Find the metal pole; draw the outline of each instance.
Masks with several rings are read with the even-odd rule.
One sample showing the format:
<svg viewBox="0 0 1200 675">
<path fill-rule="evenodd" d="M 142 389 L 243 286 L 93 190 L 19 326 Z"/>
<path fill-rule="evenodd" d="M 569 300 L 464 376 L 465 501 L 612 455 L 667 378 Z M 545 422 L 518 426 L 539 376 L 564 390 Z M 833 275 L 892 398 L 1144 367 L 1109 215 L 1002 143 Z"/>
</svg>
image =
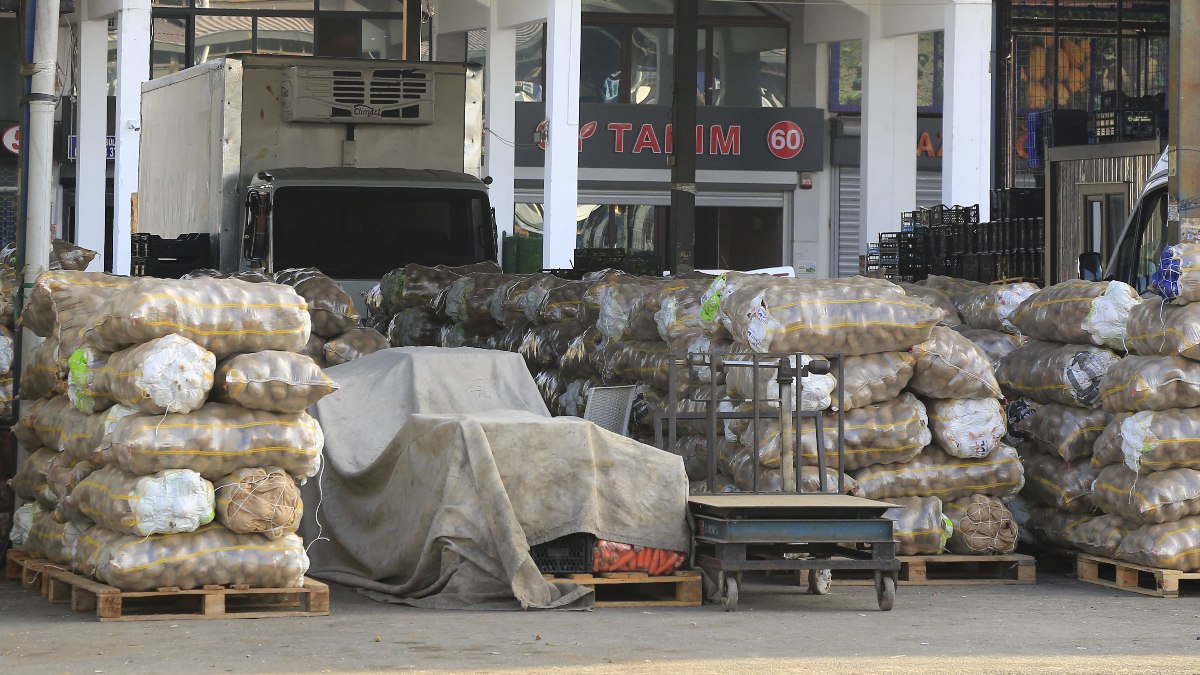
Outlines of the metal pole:
<svg viewBox="0 0 1200 675">
<path fill-rule="evenodd" d="M 1200 129 L 1197 124 L 1200 119 L 1200 113 L 1195 100 L 1200 91 L 1200 46 L 1194 38 L 1200 28 L 1200 4 L 1192 0 L 1171 0 L 1169 51 L 1169 138 L 1172 149 L 1169 159 L 1168 184 L 1168 203 L 1169 243 L 1185 241 L 1200 242 Z"/>
<path fill-rule="evenodd" d="M 687 273 L 694 270 L 696 178 L 696 141 L 695 134 L 697 110 L 698 40 L 698 0 L 675 0 L 674 46 L 675 62 L 672 105 L 673 153 L 670 158 L 672 175 L 669 233 L 671 246 L 668 258 L 668 268 L 675 274 Z"/>
<path fill-rule="evenodd" d="M 795 468 L 795 448 L 792 427 L 793 420 L 791 406 L 793 399 L 793 390 L 794 374 L 788 357 L 779 359 L 778 368 L 778 374 L 780 421 L 779 438 L 781 455 L 780 466 L 783 492 L 796 492 L 797 488 Z"/>
</svg>

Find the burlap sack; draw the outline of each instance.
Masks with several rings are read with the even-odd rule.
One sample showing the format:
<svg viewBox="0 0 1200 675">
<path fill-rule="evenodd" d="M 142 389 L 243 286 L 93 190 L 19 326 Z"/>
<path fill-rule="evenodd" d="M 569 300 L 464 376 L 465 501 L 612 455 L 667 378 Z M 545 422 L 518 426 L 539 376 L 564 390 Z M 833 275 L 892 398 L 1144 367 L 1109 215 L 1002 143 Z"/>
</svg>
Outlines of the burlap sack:
<svg viewBox="0 0 1200 675">
<path fill-rule="evenodd" d="M 1190 516 L 1177 521 L 1152 525 L 1146 525 L 1126 535 L 1122 540 L 1115 557 L 1121 560 L 1157 568 L 1180 570 L 1189 572 L 1200 570 L 1200 516 Z"/>
<path fill-rule="evenodd" d="M 1100 379 L 1121 359 L 1108 349 L 1093 346 L 1067 345 L 1029 340 L 1003 359 L 997 371 L 997 378 L 1005 394 L 1010 397 L 1024 396 L 1040 403 L 1058 403 L 1069 406 L 1088 408 L 1098 407 L 1100 402 Z"/>
<path fill-rule="evenodd" d="M 197 344 L 179 335 L 170 334 L 112 354 L 105 360 L 95 360 L 92 349 L 79 349 L 72 357 L 68 393 L 78 409 L 88 414 L 106 409 L 109 405 L 99 405 L 97 401 L 115 401 L 149 414 L 186 413 L 198 408 L 204 404 L 212 387 L 216 360 L 213 354 Z"/>
<path fill-rule="evenodd" d="M 1104 409 L 1110 412 L 1134 412 L 1144 410 L 1165 410 L 1175 408 L 1191 408 L 1200 407 L 1200 363 L 1178 356 L 1126 356 L 1118 363 L 1111 367 L 1101 382 L 1101 401 Z"/>
<path fill-rule="evenodd" d="M 1120 281 L 1096 282 L 1074 279 L 1038 291 L 1022 302 L 1013 315 L 1012 322 L 1020 332 L 1031 339 L 1070 344 L 1092 344 L 1116 350 L 1124 350 L 1127 336 L 1127 327 L 1131 310 L 1142 301 L 1134 288 Z"/>
<path fill-rule="evenodd" d="M 461 323 L 493 322 L 491 311 L 491 300 L 497 288 L 512 280 L 513 276 L 500 273 L 490 273 L 474 272 L 455 279 L 445 291 L 441 311 L 443 317 L 452 322 Z"/>
<path fill-rule="evenodd" d="M 939 326 L 933 329 L 930 339 L 912 348 L 911 353 L 915 360 L 913 375 L 907 385 L 910 390 L 927 397 L 939 399 L 980 399 L 1000 397 L 1000 390 L 990 362 L 985 353 L 970 341 L 951 329 Z"/>
<path fill-rule="evenodd" d="M 1104 410 L 1079 408 L 1057 404 L 1046 404 L 1038 408 L 1028 419 L 1025 427 L 1031 440 L 1035 442 L 1039 450 L 1052 455 L 1066 462 L 1088 459 L 1092 454 L 1095 443 L 1111 420 L 1111 415 Z"/>
<path fill-rule="evenodd" d="M 985 495 L 973 495 L 967 498 L 952 501 L 942 504 L 942 511 L 954 527 L 946 548 L 951 552 L 962 555 L 1006 555 L 1015 551 L 1018 539 L 1018 526 L 1011 513 L 999 499 Z"/>
<path fill-rule="evenodd" d="M 216 519 L 232 532 L 241 534 L 258 533 L 273 539 L 278 539 L 289 533 L 295 533 L 300 523 L 303 507 L 300 490 L 290 475 L 276 467 L 241 469 L 215 482 L 216 496 Z"/>
<path fill-rule="evenodd" d="M 269 350 L 298 351 L 308 342 L 310 331 L 310 320 L 306 303 L 292 288 L 278 284 L 212 279 L 180 280 L 143 278 L 111 296 L 96 314 L 96 322 L 83 333 L 86 344 L 112 352 L 173 333 L 186 337 L 221 358 L 235 354 Z"/>
<path fill-rule="evenodd" d="M 1140 355 L 1180 356 L 1200 361 L 1200 305 L 1190 304 L 1182 306 L 1164 303 L 1161 299 L 1149 299 L 1134 307 L 1130 314 L 1127 345 L 1130 352 Z"/>
<path fill-rule="evenodd" d="M 1170 469 L 1142 476 L 1122 465 L 1109 465 L 1099 472 L 1092 498 L 1094 505 L 1107 513 L 1120 516 L 1129 521 L 1152 524 L 1178 521 L 1184 517 L 1200 515 L 1200 470 L 1182 468 Z"/>
<path fill-rule="evenodd" d="M 1110 558 L 1114 557 L 1124 537 L 1129 533 L 1137 529 L 1141 524 L 1129 522 L 1115 515 L 1102 515 L 1089 519 L 1070 528 L 1064 533 L 1064 537 L 1071 546 L 1086 553 Z"/>
<path fill-rule="evenodd" d="M 322 398 L 336 391 L 338 387 L 311 358 L 294 352 L 266 351 L 252 354 L 237 355 L 221 362 L 215 372 L 212 401 L 237 404 L 246 408 L 284 413 L 301 413 Z"/>
<path fill-rule="evenodd" d="M 324 438 L 319 424 L 306 413 L 276 413 L 257 411 L 220 403 L 210 403 L 188 415 L 132 416 L 120 419 L 101 446 L 101 455 L 106 463 L 115 465 L 131 473 L 142 475 L 168 469 L 192 469 L 208 480 L 217 480 L 238 469 L 262 466 L 279 466 L 298 479 L 305 479 L 316 474 L 320 466 Z"/>
<path fill-rule="evenodd" d="M 935 308 L 942 310 L 945 314 L 939 325 L 953 328 L 963 323 L 956 307 L 948 295 L 937 289 L 915 284 L 898 282 L 897 285 L 901 287 L 907 295 L 923 300 Z"/>
<path fill-rule="evenodd" d="M 290 286 L 307 302 L 311 323 L 311 332 L 326 338 L 340 335 L 358 325 L 360 320 L 352 298 L 336 281 L 314 268 L 295 268 L 275 272 L 274 282 Z"/>
<path fill-rule="evenodd" d="M 1093 463 L 1100 467 L 1112 464 L 1122 464 L 1143 475 L 1174 468 L 1200 468 L 1200 409 L 1184 409 L 1185 410 L 1146 411 L 1116 416 L 1096 442 L 1093 451 Z"/>
<path fill-rule="evenodd" d="M 439 332 L 445 323 L 429 310 L 418 308 L 409 308 L 396 313 L 392 318 L 387 330 L 387 340 L 391 347 L 424 346 L 430 346 L 436 344 Z"/>
<path fill-rule="evenodd" d="M 111 465 L 95 471 L 76 486 L 64 502 L 62 509 L 68 519 L 77 522 L 91 522 L 114 531 L 138 536 L 191 532 L 212 521 L 215 515 L 213 485 L 194 471 L 184 469 L 168 470 L 142 476 L 130 474 Z"/>
<path fill-rule="evenodd" d="M 725 383 L 730 397 L 758 403 L 760 409 L 779 410 L 782 403 L 787 410 L 797 410 L 799 398 L 799 409 L 806 411 L 821 411 L 832 407 L 831 394 L 836 387 L 836 378 L 831 374 L 818 375 L 812 374 L 798 378 L 800 370 L 813 360 L 802 354 L 799 363 L 794 355 L 787 358 L 793 377 L 787 401 L 782 401 L 782 388 L 778 381 L 780 360 L 763 358 L 755 369 L 753 359 L 734 356 L 725 360 Z"/>
<path fill-rule="evenodd" d="M 1020 456 L 1024 468 L 1025 486 L 1022 494 L 1033 502 L 1069 513 L 1086 513 L 1093 508 L 1092 498 L 1093 486 L 1100 471 L 1088 461 L 1065 462 L 1060 459 L 1029 448 L 1022 448 Z"/>
<path fill-rule="evenodd" d="M 998 368 L 1002 359 L 1023 343 L 1024 339 L 1020 336 L 991 330 L 960 327 L 960 334 L 970 340 L 985 353 L 991 363 L 994 370 Z"/>
<path fill-rule="evenodd" d="M 945 548 L 953 530 L 953 525 L 943 513 L 941 500 L 936 497 L 909 497 L 890 500 L 897 506 L 886 511 L 884 517 L 894 520 L 893 529 L 893 538 L 897 544 L 896 554 L 901 555 L 925 555 L 941 553 Z"/>
<path fill-rule="evenodd" d="M 25 462 L 19 467 L 10 481 L 10 485 L 14 493 L 23 500 L 36 500 L 45 511 L 52 511 L 58 504 L 59 500 L 57 496 L 50 488 L 48 476 L 53 463 L 60 453 L 56 449 L 48 448 L 40 448 L 29 455 Z"/>
<path fill-rule="evenodd" d="M 77 541 L 87 526 L 67 521 L 59 522 L 52 512 L 43 511 L 36 519 L 31 526 L 24 545 L 24 550 L 33 557 L 47 560 L 60 565 L 69 565 L 73 562 Z"/>
<path fill-rule="evenodd" d="M 235 534 L 218 524 L 212 523 L 192 533 L 140 537 L 130 536 L 109 543 L 95 574 L 101 581 L 126 591 L 142 591 L 173 586 L 184 591 L 210 585 L 244 584 L 261 588 L 292 588 L 302 586 L 308 563 L 301 538 L 289 534 L 275 541 L 259 534 Z"/>
<path fill-rule="evenodd" d="M 323 347 L 325 359 L 329 366 L 339 365 L 389 347 L 387 339 L 375 329 L 360 326 L 327 341 Z"/>
<path fill-rule="evenodd" d="M 988 456 L 999 445 L 1006 432 L 1005 412 L 997 399 L 981 399 L 930 400 L 927 405 L 930 428 L 935 443 L 950 455 L 965 458 L 976 458 Z"/>
<path fill-rule="evenodd" d="M 436 311 L 440 311 L 439 300 L 443 292 L 459 277 L 473 272 L 498 273 L 502 271 L 496 263 L 491 260 L 458 267 L 436 266 L 432 267 L 411 263 L 402 268 L 398 268 L 384 275 L 380 283 L 384 305 L 392 314 L 407 308 L 418 308 Z"/>
<path fill-rule="evenodd" d="M 1039 290 L 1037 286 L 1031 283 L 1015 283 L 988 285 L 967 291 L 953 298 L 963 321 L 973 328 L 992 330 L 1016 334 L 1020 331 L 1011 322 L 1012 316 L 1023 302 Z"/>
<path fill-rule="evenodd" d="M 935 446 L 929 446 L 905 464 L 870 466 L 853 474 L 859 485 L 859 496 L 871 499 L 918 496 L 935 496 L 948 501 L 964 498 L 976 494 L 1004 497 L 1017 493 L 1025 483 L 1021 462 L 1015 449 L 1002 444 L 987 457 L 978 459 L 954 458 Z"/>
</svg>

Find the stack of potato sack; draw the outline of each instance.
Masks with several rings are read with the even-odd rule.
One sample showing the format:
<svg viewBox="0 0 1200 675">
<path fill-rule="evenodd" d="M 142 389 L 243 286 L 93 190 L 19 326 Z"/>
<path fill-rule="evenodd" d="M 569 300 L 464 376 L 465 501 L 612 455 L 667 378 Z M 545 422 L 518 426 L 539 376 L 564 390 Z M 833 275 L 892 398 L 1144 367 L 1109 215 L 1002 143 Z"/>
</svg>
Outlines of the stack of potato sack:
<svg viewBox="0 0 1200 675">
<path fill-rule="evenodd" d="M 311 320 L 307 303 L 290 286 L 225 279 L 164 280 L 144 278 L 111 293 L 85 324 L 66 379 L 67 395 L 36 402 L 18 429 L 22 442 L 44 445 L 24 468 L 44 466 L 49 495 L 38 502 L 54 509 L 37 518 L 26 538 L 26 550 L 126 590 L 240 584 L 262 587 L 300 586 L 308 563 L 301 540 L 295 534 L 302 508 L 297 483 L 317 474 L 323 442 L 321 428 L 304 410 L 337 388 L 311 358 L 299 353 L 309 341 Z"/>
<path fill-rule="evenodd" d="M 986 284 L 954 278 L 932 275 L 924 281 L 926 290 L 942 294 L 958 309 L 962 324 L 953 327 L 981 348 L 992 362 L 993 368 L 998 368 L 1000 360 L 1024 341 L 1020 332 L 1010 319 L 1023 301 L 1039 289 L 1036 285 L 1029 283 L 997 284 Z"/>
<path fill-rule="evenodd" d="M 1131 313 L 1140 301 L 1134 289 L 1123 283 L 1072 280 L 1043 289 L 1026 299 L 1012 316 L 1012 323 L 1029 339 L 1003 358 L 998 373 L 1003 391 L 1015 404 L 1009 409 L 1021 411 L 1011 417 L 1027 479 L 1022 495 L 1029 516 L 1025 526 L 1044 543 L 1056 546 L 1069 546 L 1067 529 L 1085 523 L 1092 508 L 1098 470 L 1092 463 L 1093 446 L 1113 416 L 1103 404 L 1105 386 L 1101 382 L 1114 367 L 1119 369 Z"/>
<path fill-rule="evenodd" d="M 307 303 L 311 321 L 311 336 L 303 351 L 321 365 L 336 366 L 388 347 L 388 343 L 382 332 L 374 328 L 362 326 L 352 298 L 336 281 L 314 268 L 294 268 L 276 272 L 274 276 L 275 283 L 291 286 Z"/>
<path fill-rule="evenodd" d="M 446 296 L 454 282 L 475 273 L 489 275 L 500 274 L 501 270 L 494 262 L 486 261 L 460 267 L 409 265 L 393 270 L 384 276 L 377 288 L 373 288 L 364 295 L 368 312 L 367 325 L 383 332 L 391 346 L 462 346 L 468 342 L 477 342 L 467 338 L 469 330 L 483 328 L 483 321 L 467 326 L 453 326 L 453 320 L 445 316 Z M 460 285 L 457 299 L 462 300 L 468 292 L 478 290 L 473 283 L 470 288 Z M 489 325 L 486 331 L 488 335 L 496 331 Z M 483 346 L 480 339 L 474 346 Z"/>
</svg>

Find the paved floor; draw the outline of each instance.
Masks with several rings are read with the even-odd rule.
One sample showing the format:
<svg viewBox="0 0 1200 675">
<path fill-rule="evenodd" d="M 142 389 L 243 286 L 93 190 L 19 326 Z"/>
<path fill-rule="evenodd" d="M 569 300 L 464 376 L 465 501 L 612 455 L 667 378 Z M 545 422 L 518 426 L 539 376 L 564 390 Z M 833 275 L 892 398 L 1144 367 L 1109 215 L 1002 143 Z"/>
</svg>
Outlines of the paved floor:
<svg viewBox="0 0 1200 675">
<path fill-rule="evenodd" d="M 738 613 L 724 613 L 718 606 L 678 609 L 600 609 L 590 612 L 439 612 L 378 604 L 340 586 L 334 590 L 332 617 L 295 619 L 105 623 L 48 602 L 13 582 L 0 582 L 0 673 L 111 673 L 433 671 L 552 671 L 572 673 L 788 673 L 804 671 L 870 673 L 1200 673 L 1200 596 L 1161 600 L 1072 581 L 1061 572 L 1041 571 L 1037 586 L 900 587 L 894 612 L 879 613 L 870 587 L 836 587 L 830 597 L 810 596 L 776 583 L 748 584 Z"/>
</svg>

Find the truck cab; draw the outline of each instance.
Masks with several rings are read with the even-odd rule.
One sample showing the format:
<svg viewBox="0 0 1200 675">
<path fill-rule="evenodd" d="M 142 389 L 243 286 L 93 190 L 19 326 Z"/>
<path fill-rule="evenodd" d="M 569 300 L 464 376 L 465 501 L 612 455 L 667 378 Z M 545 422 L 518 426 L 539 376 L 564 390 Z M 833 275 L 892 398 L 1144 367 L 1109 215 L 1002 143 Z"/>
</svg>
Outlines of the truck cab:
<svg viewBox="0 0 1200 675">
<path fill-rule="evenodd" d="M 1080 256 L 1080 278 L 1092 280 L 1108 279 L 1121 281 L 1133 287 L 1140 293 L 1147 293 L 1152 276 L 1158 269 L 1163 247 L 1176 243 L 1170 239 L 1168 227 L 1167 208 L 1168 149 L 1159 158 L 1118 238 L 1118 242 L 1106 265 L 1101 266 L 1102 261 L 1099 253 L 1086 253 Z"/>
</svg>

